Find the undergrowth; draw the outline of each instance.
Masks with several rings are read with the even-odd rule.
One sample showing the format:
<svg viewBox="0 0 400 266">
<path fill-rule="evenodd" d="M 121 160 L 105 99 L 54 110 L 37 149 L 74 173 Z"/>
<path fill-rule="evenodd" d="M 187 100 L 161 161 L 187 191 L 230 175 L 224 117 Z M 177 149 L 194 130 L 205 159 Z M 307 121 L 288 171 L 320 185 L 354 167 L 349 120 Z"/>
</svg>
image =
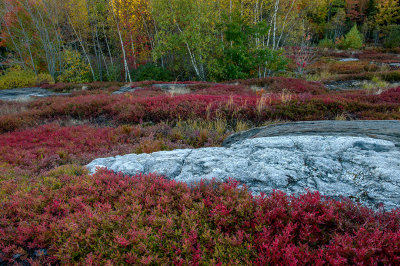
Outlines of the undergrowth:
<svg viewBox="0 0 400 266">
<path fill-rule="evenodd" d="M 253 264 L 260 265 L 285 263 L 299 265 L 396 264 L 400 262 L 400 212 L 377 213 L 347 201 L 337 201 L 324 198 L 317 193 L 308 193 L 298 196 L 290 196 L 277 191 L 268 196 L 253 196 L 244 188 L 239 188 L 238 183 L 232 180 L 226 183 L 208 182 L 189 186 L 152 175 L 140 175 L 129 177 L 105 171 L 90 175 L 76 167 L 70 166 L 53 170 L 43 177 L 33 180 L 18 177 L 1 181 L 0 236 L 0 247 L 3 259 L 16 262 L 14 254 L 20 254 L 19 259 L 33 262 L 32 255 L 33 251 L 42 250 L 34 262 L 42 264 L 50 263 L 95 265 L 100 264 L 215 264 L 232 265 Z"/>
<path fill-rule="evenodd" d="M 172 96 L 153 86 L 154 81 L 137 82 L 130 85 L 141 88 L 132 93 L 112 95 L 120 84 L 106 83 L 81 84 L 88 90 L 74 92 L 68 97 L 52 97 L 24 103 L 12 103 L 0 102 L 0 264 L 83 264 L 87 265 L 114 264 L 241 265 L 245 264 L 268 265 L 276 264 L 303 265 L 346 265 L 351 264 L 396 265 L 400 263 L 400 211 L 373 211 L 344 199 L 339 201 L 325 198 L 316 192 L 293 196 L 276 191 L 270 195 L 255 196 L 234 180 L 224 183 L 209 181 L 190 186 L 150 174 L 129 177 L 102 170 L 91 176 L 83 166 L 95 158 L 135 153 L 148 153 L 165 150 L 219 146 L 226 136 L 234 132 L 279 121 L 335 119 L 400 119 L 400 88 L 386 88 L 378 93 L 370 91 L 329 92 L 321 83 L 280 77 L 215 84 L 203 82 L 191 82 L 191 94 Z M 69 84 L 55 85 L 43 86 L 60 91 L 74 91 L 75 87 Z"/>
</svg>

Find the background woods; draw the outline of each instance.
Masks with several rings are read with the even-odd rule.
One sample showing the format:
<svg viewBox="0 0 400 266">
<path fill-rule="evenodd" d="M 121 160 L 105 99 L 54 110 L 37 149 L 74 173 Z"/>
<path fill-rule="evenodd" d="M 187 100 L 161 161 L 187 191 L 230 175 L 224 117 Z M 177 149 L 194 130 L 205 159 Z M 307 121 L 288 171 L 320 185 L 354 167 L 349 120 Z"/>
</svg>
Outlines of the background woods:
<svg viewBox="0 0 400 266">
<path fill-rule="evenodd" d="M 361 48 L 365 41 L 390 47 L 398 47 L 400 9 L 399 0 L 324 0 L 320 1 L 290 0 L 167 0 L 22 0 L 0 0 L 0 53 L 3 70 L 12 67 L 31 72 L 35 75 L 46 73 L 46 79 L 68 82 L 105 81 L 128 81 L 148 79 L 177 80 L 220 80 L 271 76 L 285 69 L 287 58 L 282 56 L 284 47 L 307 47 L 319 44 L 324 47 Z M 353 31 L 349 38 L 356 39 L 356 45 L 344 39 L 352 27 Z M 292 49 L 297 51 L 305 49 Z"/>
</svg>

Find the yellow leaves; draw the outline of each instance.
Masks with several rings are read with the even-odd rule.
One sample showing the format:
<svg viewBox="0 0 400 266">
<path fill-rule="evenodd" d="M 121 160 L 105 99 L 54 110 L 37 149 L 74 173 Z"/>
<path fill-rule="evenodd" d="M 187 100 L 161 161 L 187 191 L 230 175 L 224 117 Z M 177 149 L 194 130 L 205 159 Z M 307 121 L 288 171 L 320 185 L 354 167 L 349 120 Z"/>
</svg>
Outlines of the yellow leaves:
<svg viewBox="0 0 400 266">
<path fill-rule="evenodd" d="M 375 18 L 378 25 L 384 25 L 384 24 L 388 25 L 393 24 L 399 19 L 400 19 L 400 13 L 399 0 L 381 0 L 379 4 L 377 6 L 378 12 Z"/>
<path fill-rule="evenodd" d="M 144 27 L 143 23 L 149 20 L 150 13 L 149 0 L 111 0 L 111 7 L 116 15 L 118 20 L 123 27 L 132 29 L 134 31 L 140 29 Z"/>
<path fill-rule="evenodd" d="M 65 4 L 66 9 L 70 20 L 70 22 L 73 26 L 74 27 L 85 33 L 89 31 L 89 25 L 87 5 L 85 0 L 68 0 Z"/>
</svg>

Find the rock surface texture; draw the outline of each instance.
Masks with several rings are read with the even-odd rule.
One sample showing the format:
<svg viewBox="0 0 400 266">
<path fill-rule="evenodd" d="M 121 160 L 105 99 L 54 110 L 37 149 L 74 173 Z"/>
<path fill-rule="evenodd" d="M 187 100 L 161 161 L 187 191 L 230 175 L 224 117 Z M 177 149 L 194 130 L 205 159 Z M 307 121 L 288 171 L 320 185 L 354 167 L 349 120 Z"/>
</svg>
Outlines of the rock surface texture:
<svg viewBox="0 0 400 266">
<path fill-rule="evenodd" d="M 153 87 L 159 88 L 165 92 L 172 94 L 187 94 L 191 92 L 190 88 L 191 84 L 154 84 Z"/>
<path fill-rule="evenodd" d="M 0 90 L 0 100 L 7 101 L 27 101 L 31 99 L 33 97 L 47 97 L 61 95 L 69 95 L 69 93 L 58 93 L 52 92 L 48 90 L 40 88 L 20 88 L 16 89 L 12 89 Z"/>
<path fill-rule="evenodd" d="M 292 123 L 256 129 L 237 134 L 228 139 L 224 147 L 179 150 L 158 152 L 150 154 L 134 154 L 93 160 L 87 167 L 93 173 L 99 167 L 105 167 L 113 171 L 131 175 L 139 173 L 157 173 L 171 179 L 191 183 L 215 177 L 219 180 L 225 180 L 231 177 L 241 182 L 254 192 L 263 192 L 268 193 L 275 189 L 290 193 L 304 193 L 307 189 L 336 198 L 344 196 L 363 203 L 374 209 L 383 203 L 386 209 L 400 207 L 400 136 L 400 121 L 355 121 L 347 123 L 343 121 Z"/>
<path fill-rule="evenodd" d="M 135 92 L 136 90 L 140 90 L 144 88 L 138 87 L 132 87 L 129 85 L 121 87 L 119 90 L 118 90 L 112 93 L 113 94 L 122 94 L 130 92 Z"/>
</svg>

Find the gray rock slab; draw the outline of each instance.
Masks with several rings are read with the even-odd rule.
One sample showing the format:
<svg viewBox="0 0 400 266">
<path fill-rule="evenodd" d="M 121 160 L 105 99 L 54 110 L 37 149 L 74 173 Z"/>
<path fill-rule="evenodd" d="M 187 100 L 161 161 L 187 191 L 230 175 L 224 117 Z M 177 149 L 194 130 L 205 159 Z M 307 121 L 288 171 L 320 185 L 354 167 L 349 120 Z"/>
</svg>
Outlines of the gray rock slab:
<svg viewBox="0 0 400 266">
<path fill-rule="evenodd" d="M 345 58 L 338 61 L 343 62 L 352 62 L 359 61 L 359 59 L 357 58 Z"/>
<path fill-rule="evenodd" d="M 364 89 L 363 85 L 367 82 L 370 82 L 366 80 L 343 80 L 341 81 L 329 81 L 324 83 L 325 86 L 330 90 L 337 91 L 356 90 L 360 90 Z"/>
<path fill-rule="evenodd" d="M 131 92 L 135 92 L 133 91 L 144 89 L 140 87 L 133 87 L 133 88 L 129 86 L 124 86 L 122 87 L 118 90 L 112 93 L 112 94 L 116 95 L 117 94 L 121 94 Z"/>
<path fill-rule="evenodd" d="M 69 95 L 69 93 L 57 93 L 41 88 L 19 88 L 15 89 L 12 89 L 0 90 L 0 100 L 7 101 L 27 101 L 31 99 L 33 97 L 41 97 L 60 96 Z"/>
<path fill-rule="evenodd" d="M 328 120 L 324 121 L 311 121 L 276 124 L 252 129 L 234 134 L 230 136 L 223 142 L 223 146 L 228 147 L 233 144 L 252 138 L 294 135 L 298 136 L 303 135 L 342 136 L 354 136 L 381 139 L 391 141 L 398 147 L 400 147 L 400 121 L 396 120 L 387 120 L 375 121 L 371 120 L 343 121 Z"/>
<path fill-rule="evenodd" d="M 173 94 L 187 94 L 191 92 L 190 88 L 189 87 L 193 85 L 191 84 L 154 84 L 153 87 L 159 88 L 164 91 Z"/>
<path fill-rule="evenodd" d="M 157 173 L 172 179 L 190 184 L 213 178 L 224 181 L 231 177 L 246 185 L 254 193 L 269 193 L 276 189 L 292 194 L 303 193 L 308 189 L 312 191 L 318 191 L 323 195 L 337 198 L 341 196 L 347 197 L 373 208 L 383 203 L 386 209 L 400 208 L 400 150 L 393 141 L 364 137 L 350 136 L 291 135 L 287 136 L 261 137 L 248 139 L 234 143 L 227 147 L 222 147 L 191 149 L 157 152 L 150 154 L 131 154 L 123 156 L 96 159 L 86 166 L 93 173 L 100 167 L 105 167 L 113 171 L 133 175 L 140 173 Z"/>
</svg>

